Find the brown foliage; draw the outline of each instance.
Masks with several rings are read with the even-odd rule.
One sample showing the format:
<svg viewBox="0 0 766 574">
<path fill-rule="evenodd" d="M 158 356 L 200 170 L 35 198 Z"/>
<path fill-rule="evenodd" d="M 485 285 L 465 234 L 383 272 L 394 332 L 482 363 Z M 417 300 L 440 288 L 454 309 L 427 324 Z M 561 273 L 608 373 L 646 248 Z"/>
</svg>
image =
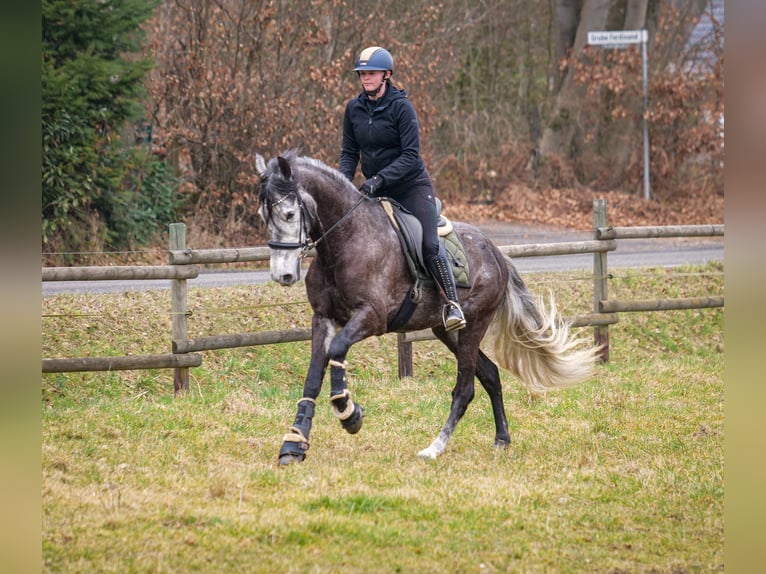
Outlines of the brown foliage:
<svg viewBox="0 0 766 574">
<path fill-rule="evenodd" d="M 538 3 L 493 4 L 493 9 L 480 5 L 435 4 L 424 0 L 392 0 L 384 4 L 367 0 L 309 0 L 300 3 L 277 0 L 164 0 L 147 30 L 155 66 L 146 85 L 157 153 L 167 158 L 186 181 L 183 191 L 192 197 L 188 242 L 198 247 L 262 243 L 263 233 L 255 212 L 258 181 L 252 161 L 255 151 L 270 157 L 292 147 L 336 166 L 344 104 L 360 90 L 352 68 L 356 53 L 369 44 L 384 45 L 396 60 L 395 83 L 407 90 L 420 116 L 423 153 L 441 196 L 466 219 L 479 221 L 488 217 L 577 227 L 590 226 L 592 189 L 615 189 L 635 194 L 617 193 L 609 209 L 624 210 L 624 225 L 637 224 L 652 216 L 656 225 L 686 217 L 685 223 L 698 223 L 695 218 L 722 220 L 721 144 L 714 119 L 722 113 L 723 59 L 703 74 L 675 73 L 662 69 L 652 70 L 650 102 L 653 193 L 668 205 L 640 200 L 642 169 L 639 139 L 634 139 L 641 111 L 640 55 L 637 49 L 604 51 L 595 65 L 574 70 L 592 90 L 581 121 L 586 127 L 578 161 L 538 157 L 535 132 L 545 121 L 546 99 L 545 74 L 545 41 L 535 32 L 538 20 L 550 17 Z M 615 144 L 615 130 L 627 124 L 633 128 L 626 180 L 615 180 L 612 161 L 602 150 Z M 593 137 L 602 128 L 606 135 L 613 125 L 612 137 Z M 696 206 L 685 212 L 677 199 Z M 660 30 L 655 41 L 659 49 L 664 37 Z M 525 88 L 512 84 L 517 76 Z M 636 207 L 623 207 L 637 198 Z"/>
<path fill-rule="evenodd" d="M 149 27 L 150 46 L 156 65 L 148 81 L 149 109 L 155 125 L 157 152 L 169 158 L 194 188 L 195 224 L 212 235 L 259 226 L 252 194 L 259 184 L 253 162 L 255 151 L 270 157 L 293 147 L 335 166 L 340 144 L 341 122 L 346 101 L 360 91 L 352 68 L 357 52 L 372 42 L 386 46 L 396 57 L 395 81 L 415 96 L 426 143 L 435 111 L 429 93 L 438 69 L 447 67 L 448 51 L 440 50 L 426 40 L 438 29 L 439 8 L 424 2 L 399 3 L 404 21 L 418 21 L 420 34 L 411 40 L 397 33 L 397 21 L 383 16 L 377 3 L 333 1 L 287 2 L 276 0 L 192 0 L 184 3 L 165 1 Z M 374 40 L 361 34 L 365 30 L 375 30 Z"/>
<path fill-rule="evenodd" d="M 723 137 L 723 65 L 722 24 L 713 21 L 710 35 L 675 52 L 667 46 L 677 41 L 678 30 L 687 25 L 676 8 L 666 8 L 658 21 L 658 28 L 652 39 L 648 55 L 649 75 L 647 119 L 649 128 L 651 185 L 654 196 L 660 198 L 691 195 L 710 189 L 715 193 L 722 193 Z M 633 45 L 622 49 L 586 48 L 587 57 L 573 60 L 570 64 L 577 81 L 586 87 L 587 96 L 579 118 L 584 134 L 579 166 L 585 176 L 578 179 L 595 189 L 621 189 L 639 193 L 642 188 L 643 168 L 641 139 L 643 119 L 642 63 L 640 45 Z M 621 163 L 619 155 L 621 149 L 630 151 L 624 169 L 615 174 Z M 674 56 L 668 60 L 659 56 L 669 53 Z"/>
<path fill-rule="evenodd" d="M 684 196 L 678 195 L 662 199 L 645 200 L 639 195 L 620 192 L 600 192 L 585 188 L 549 188 L 534 190 L 525 186 L 509 183 L 498 192 L 495 200 L 484 202 L 446 201 L 444 211 L 449 218 L 477 223 L 492 221 L 500 221 L 575 230 L 590 230 L 593 224 L 593 199 L 606 198 L 609 224 L 625 226 L 720 224 L 724 222 L 724 195 L 710 190 Z"/>
</svg>

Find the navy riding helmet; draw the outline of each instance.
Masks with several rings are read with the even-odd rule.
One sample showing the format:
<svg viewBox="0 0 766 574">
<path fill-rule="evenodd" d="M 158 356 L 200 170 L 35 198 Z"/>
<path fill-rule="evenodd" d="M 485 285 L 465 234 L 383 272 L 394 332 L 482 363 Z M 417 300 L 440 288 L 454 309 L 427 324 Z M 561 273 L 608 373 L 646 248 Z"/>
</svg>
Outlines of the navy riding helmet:
<svg viewBox="0 0 766 574">
<path fill-rule="evenodd" d="M 381 47 L 373 46 L 364 49 L 356 60 L 354 70 L 356 72 L 367 70 L 376 71 L 390 71 L 393 75 L 394 67 L 394 63 L 393 58 L 387 50 Z"/>
</svg>

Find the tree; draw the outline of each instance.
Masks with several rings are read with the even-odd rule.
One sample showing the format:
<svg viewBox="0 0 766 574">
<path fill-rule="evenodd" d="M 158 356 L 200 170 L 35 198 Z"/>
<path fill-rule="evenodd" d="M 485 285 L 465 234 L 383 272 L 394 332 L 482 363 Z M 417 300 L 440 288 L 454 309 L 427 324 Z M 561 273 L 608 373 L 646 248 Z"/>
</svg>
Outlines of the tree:
<svg viewBox="0 0 766 574">
<path fill-rule="evenodd" d="M 108 2 L 97 0 L 42 0 L 42 223 L 43 247 L 73 251 L 115 239 L 109 235 L 110 220 L 120 217 L 120 207 L 125 207 L 119 196 L 126 173 L 120 148 L 120 131 L 126 122 L 139 116 L 144 77 L 150 66 L 149 59 L 136 56 L 141 48 L 141 25 L 151 14 L 155 2 L 147 0 L 113 0 Z"/>
<path fill-rule="evenodd" d="M 637 191 L 637 142 L 641 141 L 640 130 L 642 114 L 640 92 L 641 73 L 639 47 L 623 50 L 605 50 L 586 46 L 587 32 L 599 30 L 628 30 L 647 29 L 651 56 L 651 81 L 658 80 L 657 84 L 672 80 L 676 93 L 698 91 L 709 78 L 691 77 L 683 72 L 682 62 L 688 51 L 687 41 L 694 25 L 708 4 L 709 0 L 618 0 L 606 1 L 584 0 L 554 0 L 557 53 L 562 63 L 556 84 L 554 105 L 540 144 L 541 154 L 551 162 L 569 166 L 575 178 L 581 183 L 612 189 L 626 186 Z M 679 101 L 666 99 L 673 90 L 656 90 L 651 101 L 656 118 L 660 116 L 656 111 L 679 105 Z M 687 110 L 689 125 L 701 120 L 693 110 Z M 708 89 L 715 90 L 715 83 L 708 83 Z"/>
<path fill-rule="evenodd" d="M 434 96 L 436 108 L 440 111 L 438 130 L 435 134 L 436 160 L 433 171 L 438 178 L 437 184 L 443 195 L 488 201 L 511 180 L 525 179 L 527 172 L 525 166 L 534 155 L 541 129 L 541 120 L 548 107 L 548 77 L 554 56 L 551 51 L 550 3 L 533 0 L 487 0 L 473 3 L 453 2 L 445 4 L 443 18 L 447 32 L 441 40 L 454 55 L 453 74 L 446 70 L 441 88 Z"/>
<path fill-rule="evenodd" d="M 444 79 L 436 73 L 441 67 L 447 70 L 450 57 L 435 41 L 439 32 L 440 10 L 427 1 L 393 0 L 384 5 L 370 0 L 313 0 L 302 2 L 279 0 L 190 0 L 185 2 L 163 1 L 151 23 L 149 48 L 158 64 L 148 77 L 149 108 L 158 145 L 171 163 L 192 182 L 194 229 L 205 229 L 204 237 L 192 238 L 196 243 L 226 239 L 224 231 L 246 242 L 259 224 L 252 197 L 259 180 L 253 161 L 256 150 L 270 157 L 293 146 L 332 165 L 337 164 L 344 104 L 361 89 L 352 68 L 356 55 L 371 42 L 389 47 L 396 59 L 395 82 L 408 90 L 418 109 L 423 135 L 430 133 L 434 115 L 430 87 Z M 374 40 L 367 34 L 374 28 Z"/>
<path fill-rule="evenodd" d="M 395 55 L 395 83 L 406 90 L 419 112 L 424 156 L 442 198 L 487 199 L 517 183 L 530 187 L 587 185 L 604 189 L 627 189 L 641 181 L 640 156 L 641 73 L 638 50 L 593 50 L 584 45 L 587 30 L 649 27 L 651 41 L 652 135 L 664 157 L 651 158 L 667 174 L 684 173 L 675 167 L 710 149 L 692 143 L 710 142 L 702 116 L 716 117 L 722 101 L 722 56 L 717 70 L 702 76 L 672 73 L 689 56 L 685 38 L 695 21 L 701 0 L 483 0 L 479 2 L 415 0 L 308 0 L 299 3 L 282 0 L 163 0 L 150 23 L 146 51 L 157 63 L 148 76 L 146 107 L 151 119 L 156 150 L 186 181 L 194 236 L 189 241 L 206 246 L 258 239 L 259 221 L 254 212 L 258 178 L 252 162 L 255 150 L 271 156 L 293 146 L 332 165 L 337 164 L 343 107 L 359 91 L 359 83 L 351 70 L 356 53 L 369 44 L 385 45 Z M 679 95 L 694 104 L 694 111 L 678 107 Z"/>
</svg>

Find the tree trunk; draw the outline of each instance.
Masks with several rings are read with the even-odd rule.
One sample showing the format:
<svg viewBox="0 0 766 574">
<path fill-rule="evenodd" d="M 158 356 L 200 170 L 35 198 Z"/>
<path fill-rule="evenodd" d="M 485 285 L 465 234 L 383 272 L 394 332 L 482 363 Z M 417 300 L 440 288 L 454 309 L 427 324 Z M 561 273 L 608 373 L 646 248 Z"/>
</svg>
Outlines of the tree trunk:
<svg viewBox="0 0 766 574">
<path fill-rule="evenodd" d="M 560 62 L 567 56 L 574 45 L 581 11 L 583 6 L 583 0 L 554 0 L 553 15 L 554 13 L 556 33 L 555 32 L 556 46 L 555 61 Z M 558 93 L 562 86 L 562 81 L 566 75 L 566 71 L 557 75 L 554 91 Z"/>
<path fill-rule="evenodd" d="M 610 179 L 605 182 L 610 189 L 619 185 L 623 179 L 623 175 L 630 166 L 633 153 L 636 148 L 636 142 L 642 142 L 642 110 L 638 109 L 631 117 L 620 117 L 614 118 L 610 125 L 597 135 L 599 140 L 597 149 L 602 150 L 605 162 L 612 167 Z M 628 0 L 622 30 L 639 30 L 645 28 L 648 4 L 648 0 Z M 640 45 L 636 48 L 640 50 Z"/>
<path fill-rule="evenodd" d="M 582 132 L 579 122 L 579 113 L 585 94 L 585 87 L 575 81 L 568 65 L 562 73 L 562 78 L 549 123 L 544 131 L 540 146 L 540 152 L 543 157 L 555 156 L 565 161 L 576 159 L 579 154 L 578 150 L 581 146 Z M 567 50 L 562 50 L 570 59 L 583 58 L 583 49 L 586 44 L 588 31 L 605 29 L 612 3 L 608 0 L 584 0 L 579 14 L 575 34 L 571 33 L 574 22 L 576 0 L 555 0 L 557 24 L 565 27 L 565 31 L 558 34 L 559 42 L 572 41 Z"/>
</svg>

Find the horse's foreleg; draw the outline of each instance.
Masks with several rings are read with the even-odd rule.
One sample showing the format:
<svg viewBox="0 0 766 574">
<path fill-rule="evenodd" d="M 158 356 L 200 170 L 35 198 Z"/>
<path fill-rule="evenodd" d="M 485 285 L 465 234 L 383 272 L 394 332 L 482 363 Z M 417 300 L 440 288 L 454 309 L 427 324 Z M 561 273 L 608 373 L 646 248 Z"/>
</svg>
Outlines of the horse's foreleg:
<svg viewBox="0 0 766 574">
<path fill-rule="evenodd" d="M 375 316 L 372 310 L 359 310 L 333 339 L 328 350 L 331 381 L 331 387 L 330 400 L 334 414 L 340 421 L 344 429 L 351 434 L 356 434 L 361 429 L 363 420 L 363 408 L 352 400 L 347 386 L 346 375 L 346 357 L 351 346 L 357 342 L 369 336 L 372 332 L 368 324 Z"/>
<path fill-rule="evenodd" d="M 334 325 L 330 320 L 316 318 L 312 319 L 312 353 L 309 368 L 304 384 L 303 396 L 298 402 L 298 410 L 294 422 L 289 428 L 289 432 L 284 435 L 282 446 L 279 453 L 279 465 L 287 465 L 293 462 L 299 462 L 305 460 L 305 453 L 309 447 L 309 436 L 315 409 L 316 399 L 320 392 L 327 364 L 327 349 L 334 334 Z"/>
<path fill-rule="evenodd" d="M 293 462 L 299 462 L 305 459 L 305 452 L 309 447 L 309 435 L 315 410 L 315 400 L 308 397 L 304 397 L 298 401 L 298 411 L 296 417 L 287 434 L 284 434 L 282 446 L 279 453 L 279 465 L 287 465 Z"/>
<path fill-rule="evenodd" d="M 346 365 L 345 361 L 341 363 L 334 360 L 330 360 L 331 374 L 331 389 L 330 400 L 334 414 L 340 421 L 344 429 L 351 434 L 356 434 L 361 429 L 363 418 L 363 411 L 362 407 L 351 400 L 345 377 Z"/>
</svg>

